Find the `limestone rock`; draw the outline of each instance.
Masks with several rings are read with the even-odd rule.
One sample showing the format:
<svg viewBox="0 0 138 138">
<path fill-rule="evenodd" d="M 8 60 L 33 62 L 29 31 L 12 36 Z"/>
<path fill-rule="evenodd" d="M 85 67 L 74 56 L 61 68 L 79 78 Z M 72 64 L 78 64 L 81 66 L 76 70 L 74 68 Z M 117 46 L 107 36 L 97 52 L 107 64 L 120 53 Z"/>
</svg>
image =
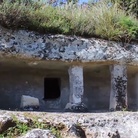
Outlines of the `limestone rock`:
<svg viewBox="0 0 138 138">
<path fill-rule="evenodd" d="M 5 132 L 8 128 L 13 127 L 16 125 L 16 124 L 10 116 L 0 116 L 0 133 L 1 133 Z"/>
<path fill-rule="evenodd" d="M 129 44 L 129 48 L 127 47 L 122 47 L 122 43 L 92 38 L 86 39 L 78 37 L 73 37 L 61 35 L 48 35 L 44 34 L 42 35 L 38 33 L 30 31 L 22 30 L 11 31 L 0 26 L 0 56 L 5 58 L 5 57 L 10 55 L 11 57 L 13 56 L 18 58 L 20 57 L 28 59 L 28 58 L 32 58 L 47 60 L 53 60 L 72 61 L 93 62 L 103 61 L 107 61 L 114 62 L 112 61 L 122 62 L 122 59 L 124 63 L 128 64 L 130 63 L 134 65 L 138 65 L 138 53 L 137 55 L 138 47 L 137 49 L 138 45 L 137 43 L 133 43 Z"/>
<path fill-rule="evenodd" d="M 39 108 L 39 99 L 34 97 L 23 95 L 22 95 L 21 99 L 21 103 L 20 107 L 25 110 L 31 110 Z"/>
<path fill-rule="evenodd" d="M 58 126 L 58 130 L 63 138 L 137 138 L 138 136 L 138 112 L 134 112 L 118 111 L 117 112 L 93 113 L 47 113 L 29 112 L 28 119 L 33 119 L 32 116 L 36 118 L 41 118 L 40 122 L 44 122 L 50 124 L 54 127 L 56 126 L 56 129 Z M 50 130 L 34 129 L 30 131 L 29 130 L 27 134 L 20 136 L 20 138 L 54 138 L 56 137 Z M 15 115 L 17 119 L 21 122 L 21 115 L 26 117 L 28 113 L 28 112 L 24 114 L 24 112 L 11 112 L 7 111 L 3 113 L 1 111 L 0 114 L 0 122 L 5 122 L 5 120 L 11 120 L 10 113 L 12 116 Z M 60 124 L 64 125 L 64 129 L 63 127 L 59 128 Z"/>
<path fill-rule="evenodd" d="M 69 137 L 74 138 L 86 138 L 85 132 L 81 127 L 81 126 L 74 124 L 70 127 L 70 128 L 67 133 L 68 133 Z M 68 137 L 68 136 L 67 135 L 67 137 Z"/>
<path fill-rule="evenodd" d="M 24 136 L 23 136 L 19 138 L 56 138 L 50 131 L 50 130 L 34 129 L 30 131 Z"/>
<path fill-rule="evenodd" d="M 66 108 L 65 106 L 65 111 L 76 112 L 87 112 L 88 111 L 86 105 L 84 103 L 76 104 L 71 103 L 67 103 Z"/>
</svg>

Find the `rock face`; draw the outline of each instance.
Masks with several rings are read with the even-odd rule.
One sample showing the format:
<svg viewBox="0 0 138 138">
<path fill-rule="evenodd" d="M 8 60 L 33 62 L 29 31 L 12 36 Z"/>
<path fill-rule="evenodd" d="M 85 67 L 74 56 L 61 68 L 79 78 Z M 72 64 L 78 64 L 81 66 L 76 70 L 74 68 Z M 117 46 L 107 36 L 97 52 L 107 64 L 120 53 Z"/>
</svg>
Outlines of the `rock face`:
<svg viewBox="0 0 138 138">
<path fill-rule="evenodd" d="M 16 125 L 16 124 L 10 116 L 4 116 L 0 115 L 0 134 L 7 130 L 8 128 L 13 127 Z"/>
<path fill-rule="evenodd" d="M 114 65 L 115 66 L 111 66 L 111 86 L 110 101 L 110 105 L 109 109 L 112 111 L 117 110 L 124 110 L 124 109 L 126 110 L 128 106 L 127 103 L 127 68 L 126 66 Z"/>
<path fill-rule="evenodd" d="M 22 121 L 23 123 L 22 118 L 26 118 L 31 120 L 35 119 L 33 120 L 43 123 L 49 124 L 53 127 L 51 128 L 56 128 L 60 134 L 61 138 L 137 138 L 138 134 L 138 112 L 118 112 L 98 113 L 48 113 L 24 112 L 7 112 L 3 111 L 5 112 L 0 112 L 1 115 L 0 120 L 4 120 L 6 118 L 10 118 L 12 117 L 9 117 L 14 115 L 21 123 Z M 29 130 L 27 134 L 19 137 L 23 138 L 54 138 L 57 136 L 51 130 L 45 129 L 31 129 L 33 130 Z"/>
<path fill-rule="evenodd" d="M 56 138 L 49 130 L 35 129 L 34 129 L 30 131 L 24 136 L 20 137 L 21 138 Z"/>
<path fill-rule="evenodd" d="M 70 89 L 70 96 L 69 103 L 66 105 L 65 110 L 68 111 L 80 112 L 84 112 L 87 111 L 87 107 L 86 106 L 83 102 L 84 85 L 83 82 L 83 68 L 78 66 L 73 66 L 71 67 L 70 67 L 68 72 L 69 72 Z"/>
<path fill-rule="evenodd" d="M 22 95 L 21 99 L 21 103 L 20 107 L 25 110 L 28 110 L 33 109 L 31 110 L 35 109 L 38 109 L 39 107 L 39 102 L 38 98 L 33 97 L 24 95 Z"/>
<path fill-rule="evenodd" d="M 87 106 L 83 103 L 75 104 L 71 103 L 67 103 L 66 108 L 65 106 L 65 111 L 76 112 L 87 112 L 88 111 Z"/>
<path fill-rule="evenodd" d="M 79 138 L 86 138 L 85 132 L 81 127 L 81 126 L 74 124 L 70 127 L 70 128 L 67 133 L 70 133 L 68 134 L 71 138 L 75 137 L 74 138 L 78 137 Z"/>
<path fill-rule="evenodd" d="M 111 64 L 117 62 L 126 67 L 127 64 L 138 65 L 138 44 L 135 43 L 122 45 L 121 43 L 114 42 L 96 39 L 93 38 L 89 39 L 85 39 L 78 37 L 74 37 L 59 35 L 42 35 L 34 32 L 30 32 L 22 30 L 17 31 L 7 30 L 1 27 L 0 28 L 0 60 L 5 59 L 10 57 L 27 59 L 44 60 L 59 60 L 64 61 L 95 62 L 111 62 Z M 60 132 L 63 138 L 78 138 L 76 137 L 85 138 L 138 138 L 138 113 L 124 112 L 118 112 L 112 113 L 108 113 L 95 113 L 79 114 L 67 113 L 52 114 L 44 113 L 40 115 L 42 122 L 49 122 L 55 126 L 62 124 L 66 126 L 65 130 Z M 120 70 L 119 73 L 113 73 L 111 77 L 113 78 L 112 84 L 112 88 L 113 88 L 111 97 L 115 99 L 110 106 L 113 110 L 127 107 L 127 93 L 126 95 L 127 88 L 125 68 L 123 73 L 119 76 Z M 72 111 L 82 111 L 87 109 L 83 103 L 82 99 L 83 89 L 74 91 L 80 88 L 80 86 L 83 87 L 83 78 L 76 79 L 74 76 L 73 81 L 77 84 L 79 81 L 80 85 L 71 85 L 74 93 L 72 98 L 67 105 L 65 109 Z M 56 138 L 49 130 L 34 129 L 27 133 L 23 138 Z M 22 96 L 21 103 L 21 108 L 33 109 L 35 107 L 39 108 L 39 100 L 33 97 L 27 96 Z M 10 117 L 8 119 L 7 112 L 4 116 L 0 117 L 0 133 L 2 133 L 10 127 L 16 126 Z M 82 69 L 80 67 L 81 76 L 83 76 Z M 23 119 L 18 119 L 21 120 L 26 121 L 23 116 Z M 119 68 L 117 66 L 113 69 L 116 71 L 116 67 Z M 71 83 L 73 79 L 70 77 Z M 120 80 L 122 84 L 120 88 Z"/>
<path fill-rule="evenodd" d="M 72 61 L 93 62 L 104 61 L 113 61 L 129 63 L 133 64 L 137 64 L 138 62 L 138 44 L 125 44 L 123 45 L 120 43 L 115 42 L 96 39 L 93 38 L 89 39 L 85 39 L 78 37 L 74 37 L 59 35 L 41 35 L 37 33 L 33 32 L 30 32 L 22 30 L 17 31 L 7 30 L 1 27 L 0 28 L 0 47 L 1 57 L 4 54 L 7 54 L 3 56 L 10 55 L 15 57 L 18 56 L 24 58 L 33 58 L 49 60 L 53 60 Z"/>
</svg>

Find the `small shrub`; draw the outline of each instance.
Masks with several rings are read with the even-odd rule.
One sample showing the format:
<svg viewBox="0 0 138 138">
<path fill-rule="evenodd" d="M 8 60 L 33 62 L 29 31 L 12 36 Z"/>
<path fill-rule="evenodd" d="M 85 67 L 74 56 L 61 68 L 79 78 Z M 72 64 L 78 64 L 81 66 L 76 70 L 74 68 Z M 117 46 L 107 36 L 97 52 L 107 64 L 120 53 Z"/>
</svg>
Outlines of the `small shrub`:
<svg viewBox="0 0 138 138">
<path fill-rule="evenodd" d="M 28 123 L 24 123 L 19 121 L 17 117 L 13 115 L 12 117 L 14 122 L 16 123 L 16 126 L 12 127 L 11 127 L 7 130 L 1 134 L 0 133 L 0 138 L 5 138 L 3 137 L 12 138 L 17 137 L 27 133 L 30 130 L 36 128 L 42 129 L 46 129 L 50 130 L 52 134 L 54 134 L 57 138 L 61 138 L 60 130 L 64 129 L 65 126 L 63 124 L 55 125 L 52 124 L 48 122 L 39 122 L 37 118 L 35 118 L 28 120 Z"/>
<path fill-rule="evenodd" d="M 119 23 L 118 23 L 120 26 L 123 32 L 121 37 L 125 37 L 123 38 L 126 39 L 126 41 L 130 41 L 132 39 L 138 38 L 138 25 L 137 21 L 133 18 L 126 16 L 128 17 L 124 17 L 120 18 Z M 126 36 L 123 36 L 124 35 Z"/>
<path fill-rule="evenodd" d="M 0 135 L 0 138 L 9 137 L 7 138 L 12 138 L 16 136 L 19 136 L 26 133 L 29 129 L 30 131 L 30 126 L 29 128 L 28 124 L 22 123 L 17 120 L 13 120 L 16 122 L 16 126 L 12 127 L 11 127 Z"/>
</svg>

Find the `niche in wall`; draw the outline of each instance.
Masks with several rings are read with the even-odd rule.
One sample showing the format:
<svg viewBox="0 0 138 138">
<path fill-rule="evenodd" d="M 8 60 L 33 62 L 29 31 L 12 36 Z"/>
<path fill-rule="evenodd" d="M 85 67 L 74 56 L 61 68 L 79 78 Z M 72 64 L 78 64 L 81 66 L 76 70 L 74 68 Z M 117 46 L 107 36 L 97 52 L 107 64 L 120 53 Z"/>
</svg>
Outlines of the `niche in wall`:
<svg viewBox="0 0 138 138">
<path fill-rule="evenodd" d="M 61 94 L 60 87 L 60 80 L 61 82 L 60 78 L 44 78 L 44 100 L 53 100 L 59 98 Z"/>
</svg>

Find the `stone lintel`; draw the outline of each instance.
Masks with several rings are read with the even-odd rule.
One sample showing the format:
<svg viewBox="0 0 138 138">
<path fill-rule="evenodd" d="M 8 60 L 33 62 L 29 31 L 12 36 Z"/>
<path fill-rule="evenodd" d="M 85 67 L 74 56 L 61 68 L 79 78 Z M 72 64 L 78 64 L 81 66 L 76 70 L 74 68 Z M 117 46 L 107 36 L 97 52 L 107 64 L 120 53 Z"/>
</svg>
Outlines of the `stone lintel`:
<svg viewBox="0 0 138 138">
<path fill-rule="evenodd" d="M 110 105 L 109 110 L 113 111 L 118 110 L 123 110 L 127 109 L 127 67 L 124 65 L 111 65 L 111 86 L 110 101 Z"/>
</svg>

